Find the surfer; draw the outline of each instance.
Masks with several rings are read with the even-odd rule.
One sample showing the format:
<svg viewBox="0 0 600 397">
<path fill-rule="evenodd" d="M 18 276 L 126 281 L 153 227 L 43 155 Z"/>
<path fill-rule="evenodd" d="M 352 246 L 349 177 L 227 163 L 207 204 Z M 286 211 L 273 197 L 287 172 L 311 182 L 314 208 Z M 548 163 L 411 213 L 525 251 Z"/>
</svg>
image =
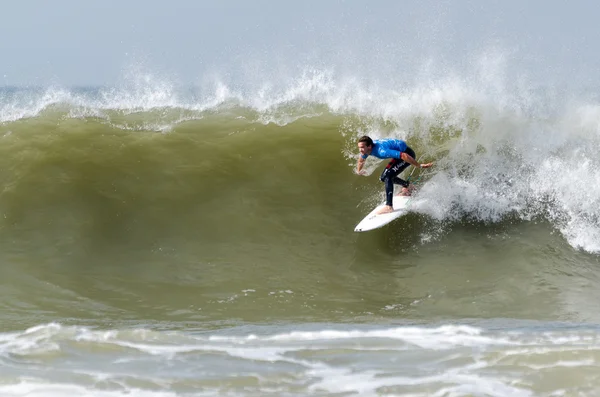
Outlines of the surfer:
<svg viewBox="0 0 600 397">
<path fill-rule="evenodd" d="M 373 141 L 369 136 L 362 136 L 358 142 L 358 147 L 360 151 L 357 167 L 357 173 L 360 175 L 365 175 L 363 168 L 366 158 L 371 155 L 381 159 L 387 159 L 391 158 L 391 160 L 381 174 L 380 180 L 385 183 L 386 201 L 386 206 L 378 213 L 387 213 L 393 211 L 393 198 L 394 184 L 398 184 L 403 186 L 401 195 L 409 196 L 414 187 L 407 182 L 397 176 L 410 165 L 420 168 L 430 168 L 434 163 L 429 163 L 419 164 L 415 159 L 415 152 L 409 147 L 405 141 L 397 139 L 385 139 Z"/>
</svg>

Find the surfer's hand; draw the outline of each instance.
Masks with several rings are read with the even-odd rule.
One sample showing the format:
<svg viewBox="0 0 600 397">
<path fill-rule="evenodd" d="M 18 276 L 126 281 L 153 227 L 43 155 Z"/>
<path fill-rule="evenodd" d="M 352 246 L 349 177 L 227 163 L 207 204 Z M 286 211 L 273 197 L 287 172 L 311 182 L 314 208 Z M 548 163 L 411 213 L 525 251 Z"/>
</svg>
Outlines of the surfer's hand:
<svg viewBox="0 0 600 397">
<path fill-rule="evenodd" d="M 420 164 L 420 168 L 429 168 L 433 166 L 433 162 L 430 163 Z"/>
<path fill-rule="evenodd" d="M 357 175 L 359 175 L 366 176 L 367 174 L 365 170 L 359 170 L 361 171 L 357 171 Z"/>
</svg>

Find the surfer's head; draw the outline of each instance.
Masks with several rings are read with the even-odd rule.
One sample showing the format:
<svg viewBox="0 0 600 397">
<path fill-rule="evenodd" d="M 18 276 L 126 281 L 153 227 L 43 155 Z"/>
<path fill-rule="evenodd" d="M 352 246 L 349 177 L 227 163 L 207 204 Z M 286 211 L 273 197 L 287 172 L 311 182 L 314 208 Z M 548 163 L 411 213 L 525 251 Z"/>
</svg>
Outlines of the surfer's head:
<svg viewBox="0 0 600 397">
<path fill-rule="evenodd" d="M 373 147 L 373 141 L 370 137 L 365 135 L 360 138 L 358 142 L 358 146 L 361 155 L 370 155 Z"/>
</svg>

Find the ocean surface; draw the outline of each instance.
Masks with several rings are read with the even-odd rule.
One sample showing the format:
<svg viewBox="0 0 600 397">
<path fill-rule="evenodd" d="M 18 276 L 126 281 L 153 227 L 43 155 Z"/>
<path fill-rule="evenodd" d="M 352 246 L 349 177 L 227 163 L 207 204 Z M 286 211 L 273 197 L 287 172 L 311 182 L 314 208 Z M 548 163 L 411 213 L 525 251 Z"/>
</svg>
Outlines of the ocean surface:
<svg viewBox="0 0 600 397">
<path fill-rule="evenodd" d="M 600 386 L 600 91 L 500 83 L 478 76 L 407 85 L 368 84 L 312 69 L 285 84 L 241 88 L 217 82 L 213 87 L 179 87 L 144 76 L 127 84 L 111 87 L 3 87 L 0 96 L 0 396 L 242 396 L 599 396 Z M 422 162 L 435 161 L 435 167 L 419 174 L 413 212 L 376 231 L 355 234 L 354 226 L 383 199 L 383 186 L 378 177 L 385 163 L 369 158 L 366 177 L 355 175 L 358 136 L 405 138 Z"/>
</svg>

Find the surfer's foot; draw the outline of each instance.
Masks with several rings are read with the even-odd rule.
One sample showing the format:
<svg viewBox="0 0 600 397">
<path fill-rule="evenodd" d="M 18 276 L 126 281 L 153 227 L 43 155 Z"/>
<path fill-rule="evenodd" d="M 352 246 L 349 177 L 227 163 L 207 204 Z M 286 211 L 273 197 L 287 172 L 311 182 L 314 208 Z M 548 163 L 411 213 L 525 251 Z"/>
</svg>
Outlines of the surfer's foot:
<svg viewBox="0 0 600 397">
<path fill-rule="evenodd" d="M 407 187 L 403 187 L 400 192 L 399 196 L 410 196 L 415 189 L 415 186 L 411 184 Z"/>
<path fill-rule="evenodd" d="M 411 190 L 413 189 L 406 188 L 402 188 L 400 193 L 399 196 L 410 196 L 411 194 Z"/>
<path fill-rule="evenodd" d="M 385 206 L 376 213 L 379 214 L 383 214 L 393 212 L 393 207 L 391 206 L 387 206 L 387 205 Z"/>
</svg>

